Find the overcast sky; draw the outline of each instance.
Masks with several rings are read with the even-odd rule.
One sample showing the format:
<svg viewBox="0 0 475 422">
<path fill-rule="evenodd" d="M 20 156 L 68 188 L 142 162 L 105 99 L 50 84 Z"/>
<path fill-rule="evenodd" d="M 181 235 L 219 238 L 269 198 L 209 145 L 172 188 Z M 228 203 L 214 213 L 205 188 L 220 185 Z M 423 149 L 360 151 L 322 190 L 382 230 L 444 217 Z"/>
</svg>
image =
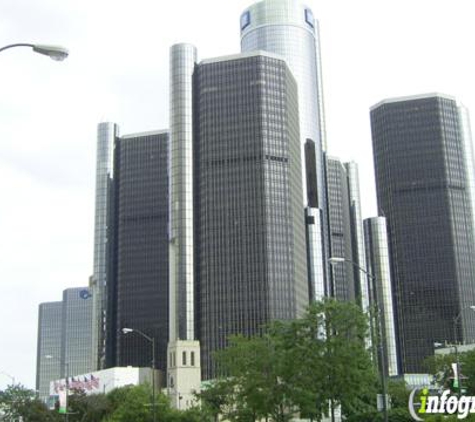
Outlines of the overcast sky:
<svg viewBox="0 0 475 422">
<path fill-rule="evenodd" d="M 168 128 L 168 49 L 175 42 L 191 42 L 197 46 L 200 59 L 239 52 L 239 15 L 253 1 L 243 0 L 164 1 L 160 0 L 0 0 L 0 46 L 20 42 L 60 44 L 70 49 L 70 57 L 60 64 L 20 47 L 0 53 L 0 323 L 0 372 L 6 372 L 25 385 L 34 388 L 35 378 L 38 303 L 60 300 L 64 288 L 87 285 L 92 268 L 96 124 L 104 120 L 119 123 L 122 134 Z M 374 216 L 376 211 L 368 108 L 384 98 L 438 91 L 456 96 L 468 107 L 475 111 L 475 68 L 473 48 L 475 33 L 471 0 L 319 0 L 307 1 L 320 23 L 328 146 L 330 154 L 359 163 L 364 217 Z M 0 390 L 9 382 L 8 376 L 0 374 Z"/>
</svg>

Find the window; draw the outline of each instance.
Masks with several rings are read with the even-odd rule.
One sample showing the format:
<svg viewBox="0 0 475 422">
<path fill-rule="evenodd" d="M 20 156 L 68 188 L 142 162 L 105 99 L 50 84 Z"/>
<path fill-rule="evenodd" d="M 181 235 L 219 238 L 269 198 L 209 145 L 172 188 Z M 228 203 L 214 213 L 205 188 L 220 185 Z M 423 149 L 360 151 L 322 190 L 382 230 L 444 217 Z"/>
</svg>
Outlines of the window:
<svg viewBox="0 0 475 422">
<path fill-rule="evenodd" d="M 308 25 L 313 28 L 314 28 L 314 19 L 312 11 L 309 9 L 305 9 L 305 20 Z"/>
<path fill-rule="evenodd" d="M 185 367 L 187 363 L 186 352 L 187 351 L 183 351 L 182 354 L 182 363 Z"/>
<path fill-rule="evenodd" d="M 191 366 L 195 366 L 195 353 L 193 352 L 191 352 L 190 359 L 191 363 L 190 361 Z"/>
<path fill-rule="evenodd" d="M 245 11 L 241 16 L 240 20 L 241 26 L 241 30 L 243 30 L 248 26 L 250 25 L 250 11 Z"/>
</svg>

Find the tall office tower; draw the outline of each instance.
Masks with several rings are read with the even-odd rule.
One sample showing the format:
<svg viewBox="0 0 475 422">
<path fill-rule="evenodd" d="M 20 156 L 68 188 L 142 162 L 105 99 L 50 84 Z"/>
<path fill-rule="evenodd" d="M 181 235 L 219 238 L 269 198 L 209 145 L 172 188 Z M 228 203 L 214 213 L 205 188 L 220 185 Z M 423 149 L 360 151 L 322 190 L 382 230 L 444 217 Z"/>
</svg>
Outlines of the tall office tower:
<svg viewBox="0 0 475 422">
<path fill-rule="evenodd" d="M 95 369 L 106 368 L 106 336 L 107 292 L 107 268 L 109 260 L 108 251 L 110 232 L 110 208 L 113 164 L 113 148 L 115 139 L 118 135 L 118 128 L 116 124 L 106 122 L 98 125 L 96 173 L 94 240 L 93 275 L 91 285 L 93 305 L 92 329 L 93 337 L 93 361 L 96 362 Z"/>
<path fill-rule="evenodd" d="M 368 272 L 373 277 L 372 280 L 373 303 L 377 306 L 379 331 L 381 335 L 379 339 L 384 347 L 384 365 L 379 355 L 379 363 L 386 376 L 395 376 L 399 374 L 398 367 L 398 359 L 395 326 L 395 316 L 393 304 L 392 284 L 390 270 L 389 248 L 387 234 L 386 218 L 382 217 L 369 218 L 364 220 L 364 225 L 365 241 Z"/>
<path fill-rule="evenodd" d="M 60 378 L 60 364 L 59 360 L 61 355 L 62 316 L 62 302 L 48 302 L 39 305 L 37 348 L 36 379 L 36 389 L 41 400 L 48 399 L 50 388 L 50 381 L 55 380 Z M 56 361 L 50 357 L 58 357 Z"/>
<path fill-rule="evenodd" d="M 195 303 L 193 197 L 193 73 L 197 60 L 197 49 L 189 44 L 176 44 L 170 48 L 170 209 L 169 254 L 170 271 L 169 276 L 170 302 L 169 335 L 167 379 L 172 406 L 181 408 L 191 406 L 195 398 L 192 390 L 199 390 L 201 381 L 200 358 L 195 358 L 193 366 L 191 356 L 199 357 L 200 352 L 195 330 Z"/>
<path fill-rule="evenodd" d="M 171 208 L 170 227 L 170 341 L 195 339 L 194 298 L 193 199 L 193 155 L 192 134 L 193 130 L 192 99 L 192 77 L 197 58 L 197 51 L 195 47 L 189 44 L 178 44 L 171 47 L 170 52 L 170 200 Z"/>
<path fill-rule="evenodd" d="M 344 258 L 349 261 L 353 261 L 353 247 L 351 227 L 351 223 L 348 180 L 346 170 L 344 165 L 339 159 L 327 157 L 327 190 L 328 194 L 330 257 L 335 257 Z M 346 262 L 342 265 L 335 265 L 331 267 L 330 276 L 330 295 L 335 298 L 342 301 L 353 301 L 356 299 L 355 284 L 355 273 L 358 272 L 351 263 Z"/>
<path fill-rule="evenodd" d="M 61 377 L 69 376 L 91 372 L 94 368 L 93 362 L 92 313 L 93 305 L 91 291 L 86 287 L 79 287 L 64 290 L 63 295 L 62 319 L 61 372 Z"/>
<path fill-rule="evenodd" d="M 326 274 L 329 269 L 324 260 L 326 255 L 324 254 L 325 244 L 323 218 L 323 212 L 318 206 L 316 152 L 315 142 L 307 138 L 304 149 L 307 186 L 307 206 L 305 209 L 305 221 L 306 237 L 309 296 L 310 301 L 319 301 L 330 294 L 331 291 Z"/>
<path fill-rule="evenodd" d="M 166 370 L 166 350 L 168 338 L 168 298 L 169 294 L 168 283 L 168 144 L 169 135 L 167 131 L 154 131 L 122 136 L 115 140 L 114 160 L 112 222 L 110 275 L 108 281 L 110 306 L 108 337 L 113 340 L 110 366 L 124 366 L 149 367 L 152 360 L 152 346 L 144 337 L 137 333 L 123 334 L 121 330 L 127 328 L 138 330 L 155 340 L 155 360 L 157 369 Z"/>
<path fill-rule="evenodd" d="M 361 203 L 359 177 L 358 165 L 354 162 L 344 163 L 348 182 L 348 189 L 350 212 L 350 222 L 352 241 L 353 262 L 357 264 L 360 269 L 366 270 L 367 268 L 365 249 L 363 222 L 361 208 Z M 370 294 L 368 281 L 363 271 L 359 270 L 354 272 L 355 286 L 355 293 L 363 311 L 368 312 L 369 308 Z"/>
<path fill-rule="evenodd" d="M 301 152 L 301 162 L 305 163 L 306 155 L 303 148 L 308 139 L 314 142 L 314 169 L 310 169 L 307 165 L 302 167 L 303 192 L 306 196 L 308 192 L 307 180 L 309 171 L 316 179 L 316 205 L 305 204 L 307 219 L 311 227 L 307 227 L 307 238 L 315 240 L 316 244 L 308 245 L 309 253 L 317 261 L 309 263 L 311 269 L 309 284 L 320 288 L 329 281 L 321 278 L 329 274 L 328 255 L 329 242 L 328 235 L 328 221 L 325 180 L 325 158 L 323 153 L 326 149 L 322 78 L 318 21 L 314 19 L 311 9 L 298 1 L 292 0 L 262 0 L 252 5 L 242 13 L 240 22 L 241 32 L 241 52 L 262 50 L 277 54 L 284 57 L 297 83 L 298 89 Z M 321 249 L 320 238 L 324 243 Z M 321 232 L 317 233 L 318 228 Z"/>
<path fill-rule="evenodd" d="M 327 186 L 329 221 L 329 240 L 330 258 L 343 258 L 346 262 L 341 265 L 333 265 L 330 272 L 329 295 L 341 300 L 349 301 L 356 300 L 361 306 L 364 311 L 368 311 L 369 301 L 368 282 L 365 274 L 366 268 L 363 232 L 363 225 L 361 217 L 361 207 L 359 189 L 358 167 L 355 162 L 343 163 L 337 158 L 327 157 Z"/>
<path fill-rule="evenodd" d="M 423 372 L 422 360 L 433 353 L 433 343 L 447 340 L 451 343 L 475 339 L 475 313 L 470 311 L 469 306 L 475 304 L 475 248 L 473 218 L 473 183 L 468 177 L 473 171 L 473 159 L 466 148 L 468 132 L 462 112 L 455 99 L 446 95 L 431 94 L 410 97 L 385 100 L 371 108 L 371 121 L 379 213 L 387 218 L 392 265 L 392 272 L 395 288 L 396 310 L 403 373 Z M 458 321 L 454 330 L 454 318 Z"/>
<path fill-rule="evenodd" d="M 266 52 L 253 52 L 202 61 L 195 70 L 195 128 L 194 149 L 195 153 L 196 241 L 198 246 L 195 251 L 199 292 L 199 319 L 203 375 L 207 380 L 216 374 L 212 358 L 213 351 L 225 348 L 228 336 L 238 333 L 252 335 L 260 333 L 266 323 L 276 319 L 292 319 L 300 315 L 308 303 L 308 287 L 305 245 L 305 232 L 302 214 L 302 193 L 297 87 L 293 76 L 282 58 Z"/>
</svg>

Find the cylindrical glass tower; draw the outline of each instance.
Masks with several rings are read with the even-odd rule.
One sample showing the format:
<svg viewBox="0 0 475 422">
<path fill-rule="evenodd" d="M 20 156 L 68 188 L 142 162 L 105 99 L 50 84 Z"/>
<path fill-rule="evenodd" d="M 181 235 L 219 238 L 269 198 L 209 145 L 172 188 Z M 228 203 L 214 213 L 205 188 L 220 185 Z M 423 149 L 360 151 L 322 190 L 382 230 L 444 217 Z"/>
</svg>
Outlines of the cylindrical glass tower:
<svg viewBox="0 0 475 422">
<path fill-rule="evenodd" d="M 373 301 L 377 308 L 382 337 L 379 341 L 382 341 L 384 349 L 384 362 L 380 362 L 386 376 L 394 376 L 398 375 L 398 362 L 395 325 L 395 315 L 393 306 L 392 287 L 392 283 L 390 271 L 389 248 L 387 233 L 386 218 L 382 217 L 369 218 L 364 220 L 364 224 L 366 247 L 366 254 L 368 262 L 368 270 L 373 277 Z"/>
<path fill-rule="evenodd" d="M 191 44 L 176 44 L 170 48 L 170 149 L 169 153 L 170 171 L 170 257 L 170 340 L 193 340 L 195 336 L 194 331 L 194 278 L 193 255 L 193 189 L 192 124 L 192 80 L 194 68 L 197 61 L 197 49 Z"/>
<path fill-rule="evenodd" d="M 241 17 L 241 52 L 247 52 L 257 50 L 263 50 L 280 55 L 285 59 L 298 85 L 300 123 L 300 133 L 302 148 L 302 163 L 305 162 L 303 154 L 306 139 L 312 139 L 316 145 L 318 200 L 318 208 L 324 208 L 324 173 L 322 152 L 325 148 L 325 133 L 319 45 L 318 23 L 314 18 L 311 9 L 298 1 L 290 0 L 264 0 L 254 4 L 244 11 Z M 306 193 L 306 177 L 303 177 L 304 189 L 304 197 Z"/>
<path fill-rule="evenodd" d="M 106 341 L 114 341 L 105 337 L 106 325 L 112 321 L 106 321 L 107 297 L 107 284 L 111 281 L 107 277 L 108 256 L 107 258 L 109 220 L 110 212 L 111 182 L 113 175 L 113 152 L 115 139 L 119 136 L 119 129 L 116 124 L 108 122 L 98 124 L 97 139 L 97 150 L 95 200 L 94 245 L 92 286 L 93 313 L 92 326 L 93 346 L 93 368 L 102 369 L 112 363 L 106 355 Z"/>
</svg>

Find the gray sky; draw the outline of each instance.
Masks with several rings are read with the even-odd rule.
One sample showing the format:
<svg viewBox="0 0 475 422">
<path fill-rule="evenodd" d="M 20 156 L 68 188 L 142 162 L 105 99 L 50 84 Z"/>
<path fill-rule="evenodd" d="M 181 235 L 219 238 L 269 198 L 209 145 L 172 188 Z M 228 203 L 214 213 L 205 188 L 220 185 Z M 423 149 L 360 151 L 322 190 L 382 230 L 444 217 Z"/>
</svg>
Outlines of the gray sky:
<svg viewBox="0 0 475 422">
<path fill-rule="evenodd" d="M 252 1 L 246 0 L 226 1 L 90 0 L 0 0 L 0 46 L 18 42 L 33 42 L 65 45 L 70 49 L 70 58 L 60 64 L 21 48 L 0 53 L 0 276 L 1 289 L 0 300 L 0 372 L 5 371 L 27 386 L 34 387 L 38 306 L 40 302 L 60 300 L 63 288 L 87 285 L 92 266 L 96 124 L 101 121 L 114 121 L 120 125 L 122 134 L 168 127 L 168 48 L 175 42 L 191 42 L 197 46 L 200 59 L 239 52 L 239 15 Z M 308 0 L 309 5 L 320 23 L 325 103 L 329 152 L 346 160 L 355 160 L 360 166 L 361 190 L 364 217 L 375 215 L 375 205 L 369 115 L 369 107 L 384 98 L 438 91 L 456 96 L 468 107 L 475 111 L 475 66 L 473 50 L 475 32 L 471 0 L 357 0 Z M 10 381 L 0 373 L 0 390 Z"/>
</svg>

